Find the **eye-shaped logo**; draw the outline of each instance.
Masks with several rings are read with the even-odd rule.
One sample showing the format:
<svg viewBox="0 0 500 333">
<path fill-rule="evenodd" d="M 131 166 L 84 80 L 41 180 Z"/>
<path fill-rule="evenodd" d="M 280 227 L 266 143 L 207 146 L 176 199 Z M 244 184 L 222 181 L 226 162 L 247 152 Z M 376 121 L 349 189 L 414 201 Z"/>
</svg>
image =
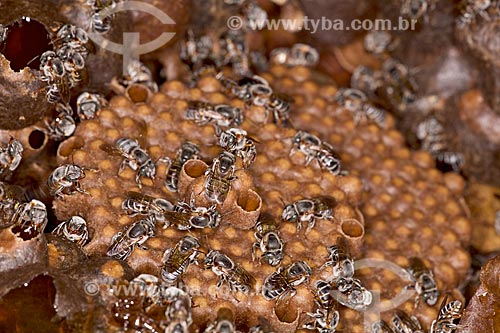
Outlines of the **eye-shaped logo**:
<svg viewBox="0 0 500 333">
<path fill-rule="evenodd" d="M 119 44 L 106 39 L 101 35 L 97 33 L 89 32 L 88 36 L 98 46 L 111 52 L 123 55 L 123 71 L 125 76 L 129 64 L 134 61 L 138 61 L 141 54 L 146 54 L 158 49 L 170 41 L 174 36 L 176 32 L 163 32 L 159 37 L 152 41 L 144 44 L 140 44 L 140 33 L 136 32 L 123 32 L 123 44 Z M 125 1 L 112 6 L 106 7 L 98 13 L 104 19 L 116 13 L 124 11 L 141 11 L 150 14 L 158 19 L 162 24 L 169 25 L 174 25 L 175 21 L 162 11 L 156 7 L 150 4 L 137 1 Z"/>
</svg>

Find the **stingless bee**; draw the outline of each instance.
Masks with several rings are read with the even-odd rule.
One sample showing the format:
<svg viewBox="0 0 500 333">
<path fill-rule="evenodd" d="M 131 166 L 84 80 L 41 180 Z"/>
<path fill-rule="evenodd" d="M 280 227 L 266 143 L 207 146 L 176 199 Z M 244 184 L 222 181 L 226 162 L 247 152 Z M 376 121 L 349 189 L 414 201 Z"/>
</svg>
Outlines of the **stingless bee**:
<svg viewBox="0 0 500 333">
<path fill-rule="evenodd" d="M 306 232 L 307 233 L 314 227 L 316 219 L 323 219 L 330 220 L 334 219 L 333 213 L 333 209 L 336 205 L 336 200 L 331 197 L 319 197 L 317 198 L 300 200 L 290 204 L 285 205 L 282 214 L 282 221 L 288 222 L 297 223 L 297 230 L 301 230 L 303 222 L 308 222 L 308 226 Z"/>
<path fill-rule="evenodd" d="M 317 309 L 315 313 L 306 313 L 315 320 L 304 325 L 303 328 L 311 330 L 316 330 L 321 333 L 335 333 L 340 320 L 339 312 L 335 308 L 335 301 L 331 294 L 332 289 L 331 285 L 327 282 L 319 280 L 315 284 L 316 289 L 315 298 L 315 302 Z"/>
<path fill-rule="evenodd" d="M 82 120 L 88 120 L 95 119 L 98 115 L 99 112 L 106 103 L 104 99 L 100 94 L 96 94 L 87 92 L 82 92 L 77 99 L 76 105 L 77 109 L 77 113 L 78 117 Z"/>
<path fill-rule="evenodd" d="M 273 92 L 269 97 L 265 104 L 266 112 L 270 112 L 273 116 L 273 120 L 276 125 L 283 127 L 287 127 L 290 123 L 290 104 L 293 103 L 293 99 L 289 96 L 281 93 Z M 267 113 L 266 118 L 267 120 Z"/>
<path fill-rule="evenodd" d="M 177 287 L 170 287 L 165 290 L 165 298 L 168 303 L 165 313 L 165 317 L 168 322 L 164 333 L 189 333 L 189 328 L 192 323 L 192 303 L 191 298 L 186 288 L 182 283 Z"/>
<path fill-rule="evenodd" d="M 143 307 L 147 312 L 151 310 L 155 305 L 161 305 L 163 296 L 162 294 L 163 290 L 160 288 L 165 287 L 159 283 L 159 279 L 155 276 L 150 274 L 140 274 L 129 282 L 129 286 L 134 286 L 133 291 L 138 293 L 142 298 Z"/>
<path fill-rule="evenodd" d="M 417 20 L 426 15 L 429 11 L 433 9 L 435 5 L 434 0 L 403 0 L 401 10 L 401 16 L 408 17 L 413 20 Z"/>
<path fill-rule="evenodd" d="M 398 43 L 389 32 L 382 30 L 372 30 L 365 35 L 364 42 L 364 49 L 369 53 L 376 55 L 382 55 L 388 52 L 392 51 L 397 47 Z"/>
<path fill-rule="evenodd" d="M 42 234 L 48 221 L 46 206 L 40 201 L 34 199 L 29 202 L 16 205 L 15 211 L 11 219 L 11 224 L 13 225 L 12 232 L 19 235 L 24 238 L 23 236 L 27 235 L 27 238 L 30 239 L 38 235 Z"/>
<path fill-rule="evenodd" d="M 294 288 L 309 280 L 312 271 L 308 264 L 304 261 L 300 261 L 291 264 L 285 267 L 279 267 L 277 271 L 273 273 L 265 279 L 262 289 L 262 294 L 266 300 L 272 300 L 277 299 L 277 303 L 287 300 L 295 295 L 297 291 Z"/>
<path fill-rule="evenodd" d="M 132 60 L 128 65 L 126 69 L 127 72 L 125 76 L 119 80 L 122 86 L 128 87 L 134 84 L 141 84 L 145 86 L 154 93 L 158 92 L 158 85 L 154 80 L 153 75 L 150 69 L 146 65 L 141 62 L 137 60 Z"/>
<path fill-rule="evenodd" d="M 47 134 L 52 140 L 56 141 L 60 141 L 65 139 L 73 135 L 76 129 L 76 124 L 73 118 L 73 110 L 68 104 L 58 103 L 57 102 L 56 107 L 57 116 L 51 121 L 46 120 Z"/>
<path fill-rule="evenodd" d="M 297 151 L 299 151 L 306 155 L 306 159 L 305 166 L 309 165 L 312 160 L 317 157 L 317 152 L 321 149 L 322 141 L 316 136 L 307 132 L 303 131 L 298 131 L 295 135 L 292 140 L 292 147 L 289 156 L 293 155 Z"/>
<path fill-rule="evenodd" d="M 259 220 L 255 226 L 256 231 L 254 235 L 257 241 L 252 246 L 252 260 L 255 260 L 255 250 L 260 249 L 262 253 L 259 258 L 259 262 L 262 260 L 272 266 L 275 266 L 279 264 L 283 258 L 284 241 L 280 237 L 276 221 L 270 216 L 266 214 L 261 214 Z"/>
<path fill-rule="evenodd" d="M 427 305 L 431 306 L 435 305 L 437 301 L 439 296 L 439 292 L 437 286 L 432 270 L 428 269 L 420 258 L 413 257 L 409 259 L 410 265 L 407 269 L 408 275 L 409 273 L 409 278 L 413 283 L 405 288 L 408 289 L 413 289 L 417 292 L 417 296 L 415 300 L 415 308 L 418 304 L 421 297 Z"/>
<path fill-rule="evenodd" d="M 228 152 L 222 152 L 214 159 L 211 167 L 206 172 L 206 178 L 203 186 L 205 190 L 205 196 L 210 201 L 221 205 L 225 200 L 231 188 L 231 183 L 236 177 L 234 176 L 236 159 L 234 155 Z"/>
<path fill-rule="evenodd" d="M 354 273 L 354 262 L 350 255 L 348 246 L 347 242 L 345 238 L 338 238 L 337 244 L 327 247 L 328 255 L 328 260 L 322 267 L 327 267 L 332 266 L 333 272 L 333 280 L 338 280 L 336 279 L 343 278 L 348 279 L 353 277 Z"/>
<path fill-rule="evenodd" d="M 15 185 L 11 185 L 0 181 L 0 221 L 2 221 L 6 224 L 9 224 L 14 213 L 17 207 L 21 202 L 25 201 L 25 191 L 22 187 Z"/>
<path fill-rule="evenodd" d="M 200 206 L 196 208 L 194 201 L 194 196 L 192 196 L 189 204 L 183 201 L 179 201 L 174 207 L 172 211 L 168 211 L 164 213 L 165 217 L 165 221 L 164 228 L 166 228 L 173 224 L 180 230 L 189 230 L 192 228 L 217 228 L 221 220 L 221 215 L 216 209 L 216 204 L 213 205 L 208 208 Z"/>
<path fill-rule="evenodd" d="M 340 278 L 332 282 L 334 286 L 340 293 L 337 294 L 336 298 L 339 303 L 354 310 L 359 311 L 366 309 L 372 302 L 373 296 L 371 292 L 364 287 L 359 279 L 351 278 Z"/>
<path fill-rule="evenodd" d="M 145 149 L 143 149 L 137 140 L 126 138 L 119 138 L 114 146 L 107 144 L 103 144 L 100 146 L 101 150 L 114 155 L 120 155 L 125 158 L 121 163 L 119 168 L 118 175 L 122 173 L 125 167 L 128 166 L 134 171 L 136 171 L 135 181 L 139 188 L 142 188 L 140 177 L 146 177 L 152 179 L 154 179 L 156 171 L 155 163 L 148 154 Z"/>
<path fill-rule="evenodd" d="M 126 260 L 130 255 L 136 246 L 144 250 L 148 250 L 142 244 L 155 235 L 155 221 L 153 217 L 150 216 L 135 222 L 127 228 L 125 232 L 119 232 L 112 237 L 111 244 L 106 253 L 106 255 L 117 259 Z"/>
<path fill-rule="evenodd" d="M 357 89 L 349 88 L 340 88 L 336 93 L 334 98 L 337 103 L 342 107 L 346 109 L 351 112 L 355 113 L 361 111 L 368 100 L 366 94 L 362 91 Z"/>
<path fill-rule="evenodd" d="M 197 238 L 190 236 L 186 236 L 176 244 L 174 248 L 170 248 L 165 251 L 162 261 L 161 277 L 168 283 L 174 283 L 188 268 L 190 264 L 197 263 L 196 259 L 199 254 L 199 250 L 200 244 Z"/>
<path fill-rule="evenodd" d="M 418 319 L 414 316 L 409 317 L 405 312 L 398 310 L 395 314 L 392 319 L 392 323 L 394 327 L 395 333 L 425 333 L 422 328 L 420 323 Z"/>
<path fill-rule="evenodd" d="M 441 305 L 437 319 L 434 320 L 431 325 L 430 333 L 451 333 L 455 332 L 458 327 L 458 322 L 460 321 L 463 311 L 462 302 L 455 300 L 447 303 L 448 295 L 443 300 Z"/>
<path fill-rule="evenodd" d="M 87 227 L 86 221 L 82 217 L 78 216 L 73 216 L 67 220 L 60 223 L 52 232 L 54 234 L 59 236 L 64 237 L 70 241 L 75 243 L 82 248 L 88 240 L 89 234 Z"/>
<path fill-rule="evenodd" d="M 181 148 L 177 150 L 176 156 L 174 160 L 169 159 L 168 157 L 163 160 L 168 163 L 166 175 L 165 185 L 169 191 L 177 192 L 178 188 L 178 184 L 179 176 L 181 172 L 183 166 L 188 160 L 193 159 L 199 159 L 199 147 L 195 144 L 188 141 L 183 144 Z"/>
<path fill-rule="evenodd" d="M 220 288 L 224 282 L 227 282 L 232 292 L 239 291 L 246 294 L 255 289 L 256 280 L 239 264 L 230 259 L 227 255 L 223 254 L 216 250 L 210 250 L 208 254 L 205 256 L 204 263 L 205 269 L 211 269 L 219 278 L 217 284 L 217 288 Z"/>
<path fill-rule="evenodd" d="M 382 74 L 385 85 L 385 93 L 388 97 L 393 105 L 397 108 L 398 111 L 405 111 L 409 105 L 416 101 L 416 97 L 417 85 L 407 66 L 394 59 L 390 58 L 382 64 Z"/>
<path fill-rule="evenodd" d="M 214 322 L 209 323 L 203 333 L 241 333 L 240 331 L 236 330 L 233 312 L 228 308 L 222 307 L 217 310 L 217 317 Z"/>
<path fill-rule="evenodd" d="M 372 100 L 379 100 L 378 91 L 382 87 L 383 83 L 380 71 L 374 71 L 368 67 L 360 65 L 354 71 L 351 77 L 351 87 L 356 90 L 361 91 L 368 97 Z M 343 97 L 339 97 L 342 102 Z"/>
<path fill-rule="evenodd" d="M 222 148 L 235 155 L 240 157 L 242 159 L 244 168 L 248 168 L 255 160 L 256 156 L 256 150 L 254 140 L 248 137 L 246 131 L 236 128 L 232 128 L 223 132 L 222 132 L 219 138 L 219 144 Z"/>
<path fill-rule="evenodd" d="M 374 323 L 373 322 L 371 329 L 372 333 L 395 333 L 389 325 L 385 321 L 381 320 L 378 321 Z"/>
<path fill-rule="evenodd" d="M 19 165 L 22 159 L 22 155 L 24 148 L 21 142 L 11 137 L 6 147 L 0 147 L 0 175 L 4 173 L 6 170 L 15 171 Z"/>
<path fill-rule="evenodd" d="M 241 109 L 225 104 L 215 105 L 209 103 L 198 101 L 190 101 L 185 114 L 185 119 L 194 121 L 196 124 L 201 126 L 209 124 L 213 124 L 216 128 L 218 132 L 220 127 L 240 126 L 243 121 L 243 115 Z"/>
<path fill-rule="evenodd" d="M 87 194 L 87 192 L 81 187 L 80 182 L 81 179 L 85 178 L 85 170 L 93 170 L 91 169 L 83 168 L 77 165 L 73 164 L 63 164 L 55 169 L 50 175 L 47 182 L 51 195 L 63 198 L 63 194 L 70 195 L 76 192 Z"/>
<path fill-rule="evenodd" d="M 319 60 L 319 55 L 318 51 L 311 46 L 306 44 L 298 43 L 293 45 L 290 49 L 286 48 L 277 48 L 271 51 L 270 56 L 271 61 L 278 64 L 285 65 L 290 67 L 297 66 L 313 67 L 316 66 Z"/>
<path fill-rule="evenodd" d="M 132 191 L 128 191 L 125 199 L 122 203 L 122 208 L 125 212 L 127 214 L 133 217 L 139 214 L 142 215 L 146 215 L 154 217 L 155 221 L 163 222 L 165 221 L 165 217 L 164 213 L 167 211 L 171 211 L 174 207 L 174 205 L 168 201 L 164 199 L 159 198 L 155 198 L 148 195 Z"/>
</svg>

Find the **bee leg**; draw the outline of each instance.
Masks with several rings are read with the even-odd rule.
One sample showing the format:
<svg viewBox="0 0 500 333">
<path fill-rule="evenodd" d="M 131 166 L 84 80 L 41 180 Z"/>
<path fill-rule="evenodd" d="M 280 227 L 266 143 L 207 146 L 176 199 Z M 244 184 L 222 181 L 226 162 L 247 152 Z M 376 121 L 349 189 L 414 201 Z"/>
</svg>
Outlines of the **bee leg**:
<svg viewBox="0 0 500 333">
<path fill-rule="evenodd" d="M 54 193 L 54 196 L 60 199 L 64 199 L 64 197 L 63 193 L 62 193 L 65 187 L 63 186 L 59 186 Z"/>
<path fill-rule="evenodd" d="M 142 184 L 140 179 L 141 175 L 139 171 L 139 169 L 136 173 L 135 180 L 136 184 L 138 185 L 139 189 L 142 189 Z"/>
<path fill-rule="evenodd" d="M 258 243 L 256 241 L 254 244 L 253 242 L 251 255 L 252 257 L 252 261 L 255 261 L 255 250 L 260 247 Z"/>
<path fill-rule="evenodd" d="M 143 250 L 148 250 L 149 248 L 142 244 L 137 244 L 137 248 L 138 247 Z"/>
<path fill-rule="evenodd" d="M 129 166 L 129 162 L 128 159 L 124 159 L 121 163 L 118 171 L 118 175 L 120 175 L 123 171 L 128 164 Z"/>
<path fill-rule="evenodd" d="M 315 225 L 315 218 L 313 218 L 309 221 L 308 226 L 306 230 L 305 233 L 306 236 L 314 227 Z"/>
<path fill-rule="evenodd" d="M 315 156 L 312 154 L 308 153 L 306 157 L 305 166 L 308 166 L 312 160 L 313 160 Z"/>
</svg>

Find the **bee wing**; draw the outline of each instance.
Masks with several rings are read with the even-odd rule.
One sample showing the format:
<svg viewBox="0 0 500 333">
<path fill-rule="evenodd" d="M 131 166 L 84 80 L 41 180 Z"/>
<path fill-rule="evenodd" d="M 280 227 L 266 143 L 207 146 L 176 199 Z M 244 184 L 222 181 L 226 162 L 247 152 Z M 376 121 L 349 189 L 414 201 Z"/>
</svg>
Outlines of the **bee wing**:
<svg viewBox="0 0 500 333">
<path fill-rule="evenodd" d="M 64 104 L 68 104 L 70 100 L 71 95 L 70 90 L 70 83 L 66 74 L 61 77 L 57 79 L 57 85 L 60 91 L 61 100 Z"/>
<path fill-rule="evenodd" d="M 254 277 L 241 266 L 242 265 L 237 264 L 237 266 L 236 270 L 238 274 L 240 282 L 239 280 L 239 282 L 245 285 L 247 285 L 251 287 L 251 289 L 255 289 L 256 281 Z"/>
<path fill-rule="evenodd" d="M 135 138 L 139 144 L 141 148 L 146 149 L 147 145 L 147 126 L 145 122 L 141 120 L 141 121 L 136 120 L 136 124 L 138 124 L 138 129 L 139 133 L 138 134 Z"/>
<path fill-rule="evenodd" d="M 102 144 L 98 147 L 105 152 L 111 155 L 119 156 L 123 156 L 123 154 L 116 146 L 105 143 Z"/>
<path fill-rule="evenodd" d="M 177 226 L 179 228 L 177 229 L 185 230 L 190 228 L 190 225 L 189 220 L 191 216 L 191 213 L 186 213 L 170 211 L 167 211 L 163 213 L 165 217 L 166 221 Z"/>
<path fill-rule="evenodd" d="M 126 195 L 126 196 L 128 199 L 132 199 L 136 201 L 146 201 L 150 202 L 150 201 L 154 200 L 154 198 L 146 194 L 141 193 L 133 191 L 128 191 Z"/>
<path fill-rule="evenodd" d="M 131 247 L 138 241 L 130 238 L 125 236 L 126 235 L 118 235 L 118 237 L 114 238 L 111 244 L 106 253 L 107 256 L 115 257 L 118 256 L 122 256 L 125 251 L 126 253 L 129 249 Z"/>
</svg>

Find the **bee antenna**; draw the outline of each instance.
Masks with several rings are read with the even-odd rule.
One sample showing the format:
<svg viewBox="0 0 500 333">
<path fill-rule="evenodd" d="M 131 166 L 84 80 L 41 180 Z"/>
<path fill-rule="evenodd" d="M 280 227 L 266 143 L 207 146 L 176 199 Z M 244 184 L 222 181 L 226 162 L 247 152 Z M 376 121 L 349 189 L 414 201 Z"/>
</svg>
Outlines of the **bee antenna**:
<svg viewBox="0 0 500 333">
<path fill-rule="evenodd" d="M 40 55 L 38 55 L 36 56 L 29 61 L 26 66 L 30 65 L 31 63 L 37 59 Z"/>
</svg>

